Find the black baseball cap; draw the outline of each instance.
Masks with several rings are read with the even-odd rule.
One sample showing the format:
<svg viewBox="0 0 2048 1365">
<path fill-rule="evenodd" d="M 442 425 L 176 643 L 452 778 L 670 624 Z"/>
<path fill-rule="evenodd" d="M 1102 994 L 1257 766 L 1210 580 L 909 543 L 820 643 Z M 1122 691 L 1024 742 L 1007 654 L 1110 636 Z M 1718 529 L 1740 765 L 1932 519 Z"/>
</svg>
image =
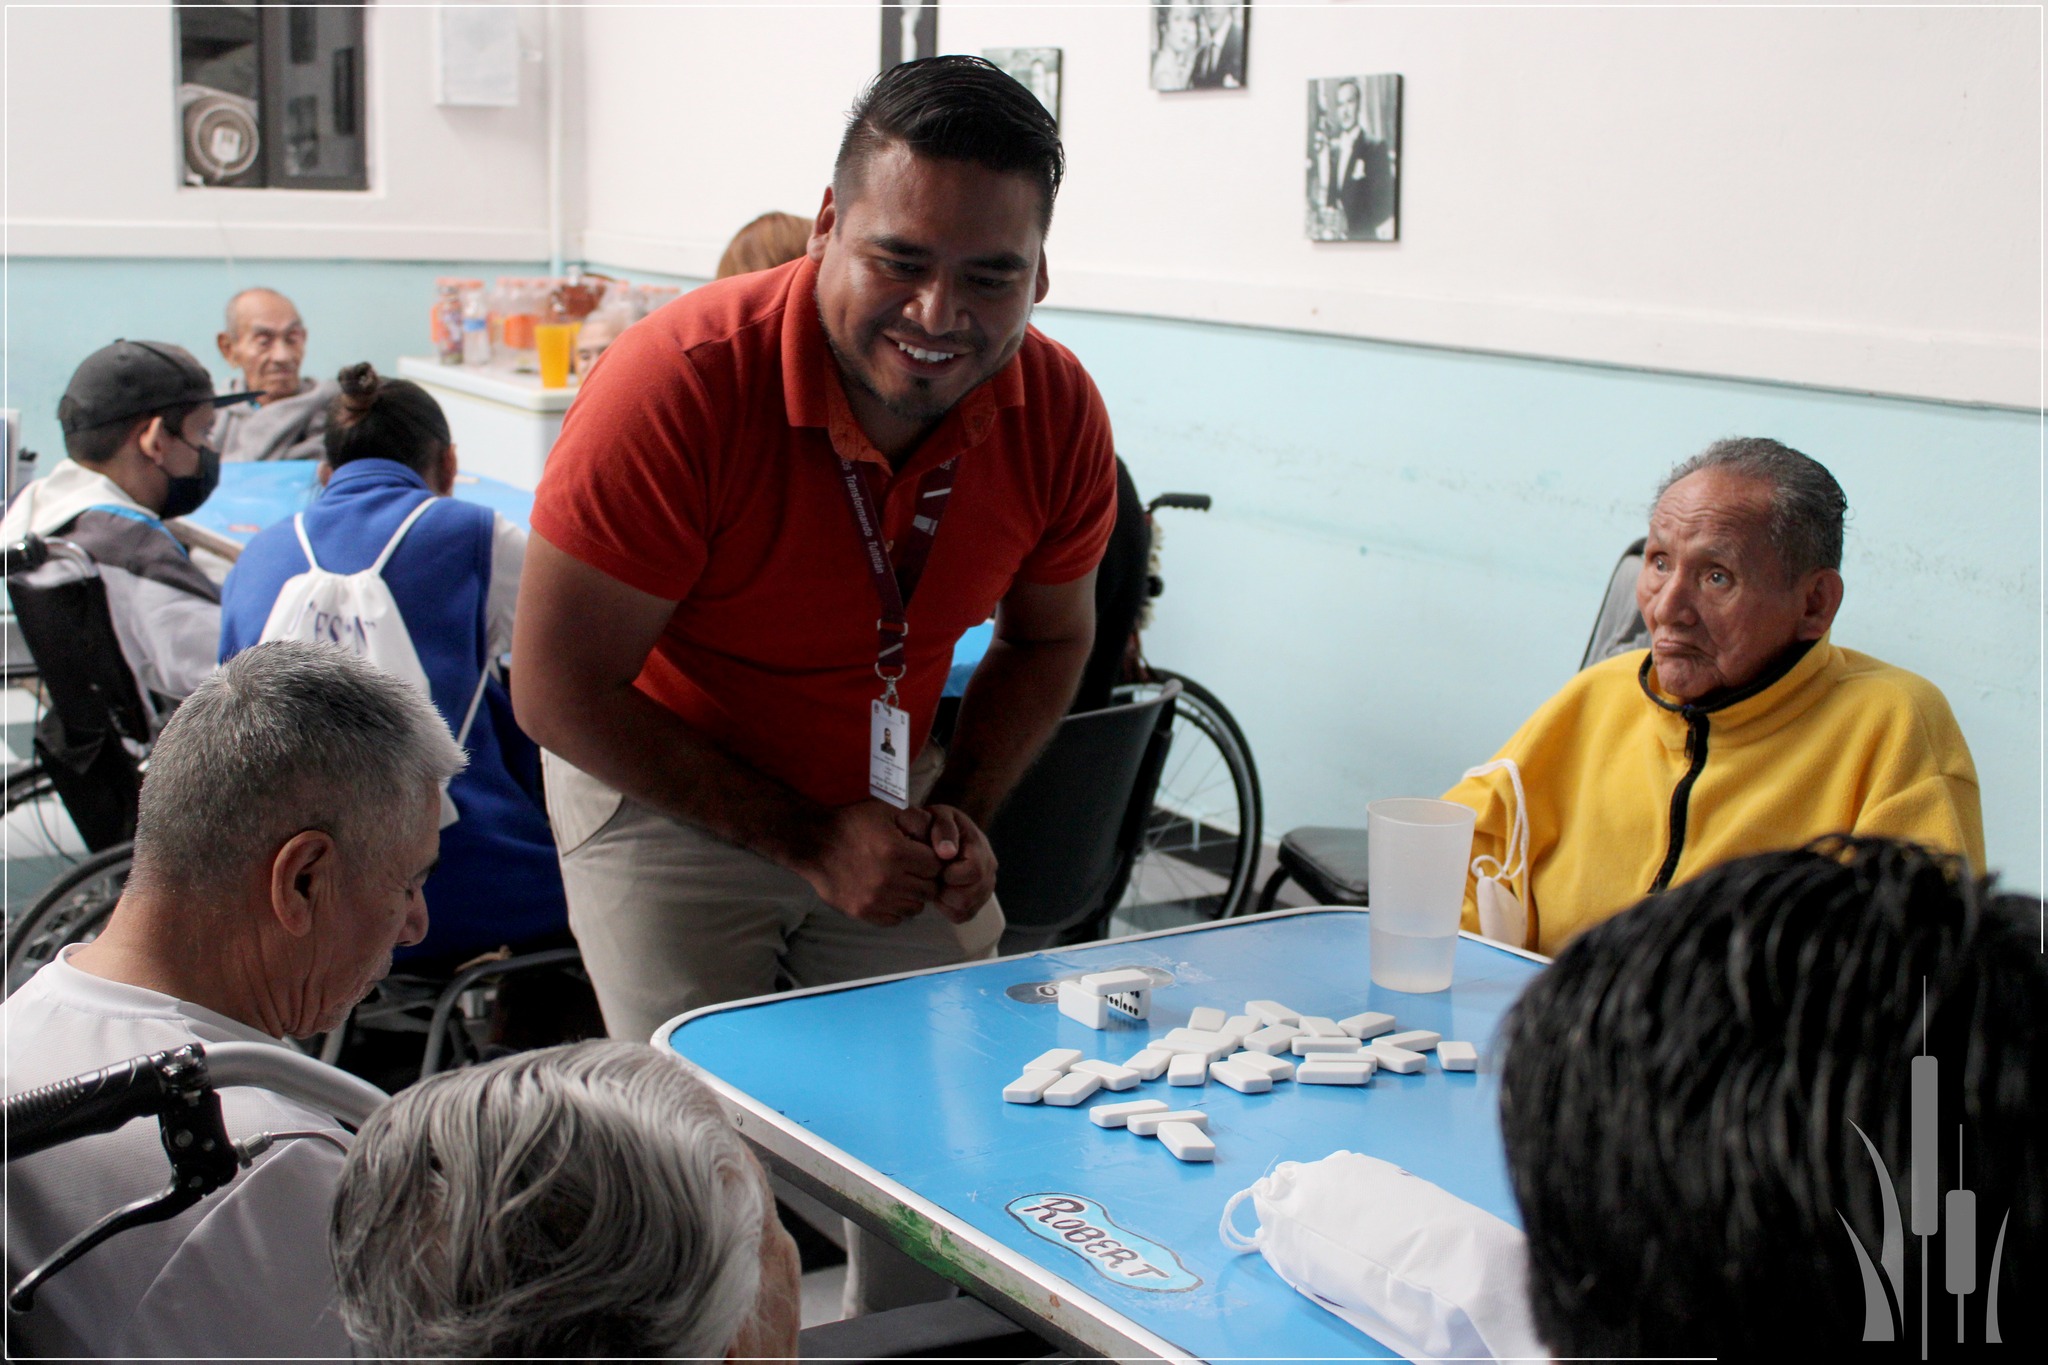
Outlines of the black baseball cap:
<svg viewBox="0 0 2048 1365">
<path fill-rule="evenodd" d="M 68 435 L 172 408 L 208 404 L 218 407 L 248 401 L 259 396 L 254 390 L 217 396 L 210 374 L 187 350 L 172 343 L 119 340 L 93 353 L 76 369 L 57 408 L 61 429 Z"/>
</svg>

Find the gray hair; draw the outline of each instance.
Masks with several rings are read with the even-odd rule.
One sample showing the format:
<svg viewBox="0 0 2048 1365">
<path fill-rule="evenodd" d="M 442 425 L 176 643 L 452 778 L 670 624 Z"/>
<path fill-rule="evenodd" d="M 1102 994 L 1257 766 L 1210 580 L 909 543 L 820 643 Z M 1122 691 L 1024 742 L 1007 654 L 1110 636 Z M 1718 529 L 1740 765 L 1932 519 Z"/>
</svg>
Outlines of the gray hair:
<svg viewBox="0 0 2048 1365">
<path fill-rule="evenodd" d="M 253 864 L 269 861 L 283 841 L 305 829 L 322 829 L 344 846 L 377 854 L 392 846 L 392 812 L 416 809 L 467 764 L 437 710 L 417 689 L 332 645 L 276 640 L 243 650 L 199 684 L 168 721 L 151 751 L 140 797 L 132 878 L 158 893 L 222 892 L 239 882 Z"/>
<path fill-rule="evenodd" d="M 256 295 L 270 295 L 290 304 L 289 298 L 276 289 L 266 286 L 251 286 L 238 291 L 228 301 L 224 308 L 225 330 L 230 337 L 239 338 L 242 330 L 238 307 L 242 301 Z"/>
<path fill-rule="evenodd" d="M 1719 440 L 1674 468 L 1658 487 L 1656 502 L 1677 482 L 1703 470 L 1718 469 L 1767 484 L 1771 491 L 1767 534 L 1789 582 L 1817 569 L 1841 569 L 1847 502 L 1842 488 L 1826 468 L 1812 458 L 1770 438 L 1740 437 Z"/>
<path fill-rule="evenodd" d="M 387 1357 L 724 1357 L 754 1310 L 761 1279 L 761 1240 L 769 1210 L 764 1181 L 711 1094 L 679 1058 L 641 1043 L 589 1042 L 525 1053 L 429 1079 L 401 1093 L 365 1123 L 345 1163 L 334 1205 L 331 1248 L 344 1325 L 362 1346 Z"/>
</svg>

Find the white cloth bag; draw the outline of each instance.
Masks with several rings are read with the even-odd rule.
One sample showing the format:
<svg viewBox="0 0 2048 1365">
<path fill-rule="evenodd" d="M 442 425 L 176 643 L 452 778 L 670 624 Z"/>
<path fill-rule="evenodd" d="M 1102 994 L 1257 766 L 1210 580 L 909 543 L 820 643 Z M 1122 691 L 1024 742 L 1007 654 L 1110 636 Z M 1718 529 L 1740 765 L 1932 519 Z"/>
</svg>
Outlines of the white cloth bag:
<svg viewBox="0 0 2048 1365">
<path fill-rule="evenodd" d="M 1534 1331 L 1527 1308 L 1525 1243 L 1522 1233 L 1504 1221 L 1387 1161 L 1342 1150 L 1314 1163 L 1286 1162 L 1229 1201 L 1221 1218 L 1220 1237 L 1233 1251 L 1259 1250 L 1281 1278 L 1308 1298 L 1411 1360 L 1549 1360 Z M 1252 1200 L 1260 1225 L 1250 1236 L 1239 1231 L 1232 1218 L 1245 1199 Z"/>
</svg>

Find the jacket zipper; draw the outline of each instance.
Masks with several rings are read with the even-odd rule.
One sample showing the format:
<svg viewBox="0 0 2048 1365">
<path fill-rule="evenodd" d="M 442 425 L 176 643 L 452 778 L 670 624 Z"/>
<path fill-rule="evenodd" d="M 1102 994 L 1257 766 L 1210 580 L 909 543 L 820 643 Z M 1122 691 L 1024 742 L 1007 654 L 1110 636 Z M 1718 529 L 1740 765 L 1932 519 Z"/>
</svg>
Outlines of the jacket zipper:
<svg viewBox="0 0 2048 1365">
<path fill-rule="evenodd" d="M 1690 793 L 1706 763 L 1710 722 L 1707 713 L 1687 708 L 1685 714 L 1688 727 L 1687 747 L 1689 766 L 1674 788 L 1670 804 L 1667 854 L 1649 889 L 1650 893 L 1660 892 L 1668 887 L 1682 856 L 1687 824 Z"/>
</svg>

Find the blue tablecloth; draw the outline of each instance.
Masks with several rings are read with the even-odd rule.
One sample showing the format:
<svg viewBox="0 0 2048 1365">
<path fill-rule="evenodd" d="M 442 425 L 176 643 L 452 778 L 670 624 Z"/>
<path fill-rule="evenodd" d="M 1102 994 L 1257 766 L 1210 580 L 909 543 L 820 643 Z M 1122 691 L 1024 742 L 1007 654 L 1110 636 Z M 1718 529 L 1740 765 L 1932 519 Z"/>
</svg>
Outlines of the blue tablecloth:
<svg viewBox="0 0 2048 1365">
<path fill-rule="evenodd" d="M 243 544 L 265 527 L 303 511 L 317 494 L 313 463 L 307 461 L 232 462 L 223 465 L 220 485 L 207 503 L 185 520 Z M 492 508 L 520 526 L 529 527 L 535 493 L 487 476 L 459 474 L 453 496 Z M 970 629 L 956 645 L 944 695 L 958 698 L 987 648 L 993 632 L 992 623 Z"/>
<path fill-rule="evenodd" d="M 1233 1255 L 1216 1235 L 1224 1202 L 1283 1160 L 1311 1161 L 1345 1149 L 1385 1158 L 1518 1225 L 1497 1127 L 1498 1078 L 1492 1041 L 1504 1013 L 1542 964 L 1470 937 L 1457 944 L 1456 982 L 1448 992 L 1408 996 L 1368 984 L 1368 913 L 1332 910 L 1245 920 L 717 1009 L 686 1018 L 668 1035 L 671 1047 L 829 1151 L 876 1170 L 968 1225 L 969 1235 L 930 1236 L 968 1264 L 994 1247 L 1022 1256 L 1160 1338 L 1197 1357 L 1348 1358 L 1378 1353 L 1376 1343 L 1286 1286 L 1257 1254 Z M 1088 1103 L 1150 1098 L 1208 1111 L 1218 1152 L 1214 1164 L 1180 1164 L 1156 1141 L 1093 1125 L 1082 1108 L 1006 1105 L 1000 1093 L 1031 1057 L 1057 1046 L 1120 1062 L 1206 1004 L 1235 1012 L 1260 997 L 1336 1019 L 1369 1009 L 1480 1047 L 1481 1071 L 1445 1074 L 1432 1058 L 1420 1075 L 1379 1074 L 1365 1088 L 1277 1085 L 1270 1094 L 1241 1095 L 1219 1084 L 1170 1088 L 1163 1079 Z M 1018 1201 L 1045 1194 L 1081 1198 L 1127 1233 L 1168 1252 L 1196 1283 L 1159 1283 L 1149 1289 L 1114 1279 L 1082 1253 L 1033 1231 Z M 1126 965 L 1168 972 L 1173 983 L 1153 991 L 1150 1021 L 1097 1032 L 1063 1016 L 1028 983 Z M 744 1129 L 761 1140 L 761 1119 L 749 1118 Z"/>
</svg>

